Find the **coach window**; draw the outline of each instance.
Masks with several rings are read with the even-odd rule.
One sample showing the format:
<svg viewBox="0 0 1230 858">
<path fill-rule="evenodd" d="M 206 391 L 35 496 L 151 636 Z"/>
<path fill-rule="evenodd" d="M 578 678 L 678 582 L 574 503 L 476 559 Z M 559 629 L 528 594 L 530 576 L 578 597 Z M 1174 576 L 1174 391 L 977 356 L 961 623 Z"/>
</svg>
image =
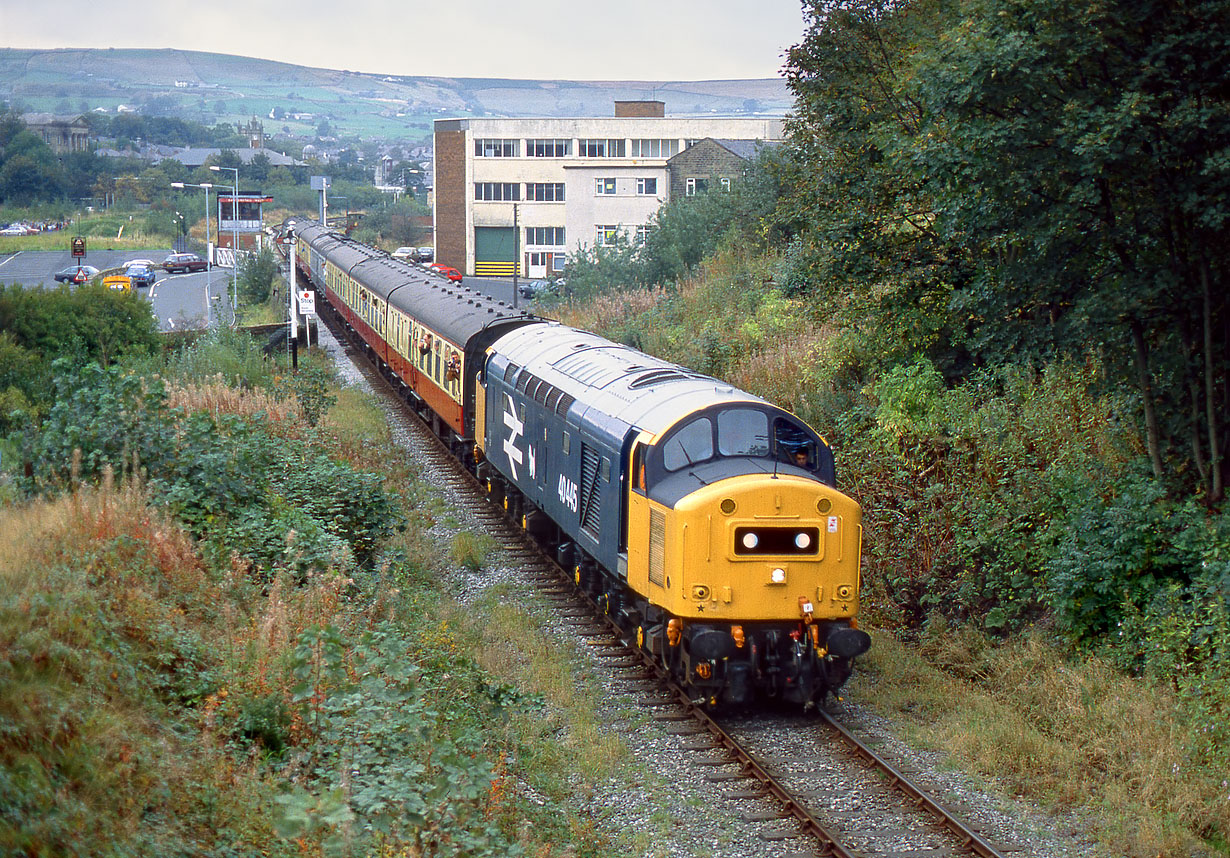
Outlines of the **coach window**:
<svg viewBox="0 0 1230 858">
<path fill-rule="evenodd" d="M 668 471 L 677 471 L 690 465 L 710 459 L 714 455 L 713 440 L 713 423 L 706 417 L 700 417 L 673 433 L 663 446 L 663 464 Z"/>
</svg>

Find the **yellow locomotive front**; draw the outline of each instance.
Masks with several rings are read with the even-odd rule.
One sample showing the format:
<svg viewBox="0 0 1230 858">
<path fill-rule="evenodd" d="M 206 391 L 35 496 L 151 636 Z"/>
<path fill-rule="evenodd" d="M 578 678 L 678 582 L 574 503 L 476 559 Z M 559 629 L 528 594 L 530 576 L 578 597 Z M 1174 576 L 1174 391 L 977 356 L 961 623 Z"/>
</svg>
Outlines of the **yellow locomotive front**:
<svg viewBox="0 0 1230 858">
<path fill-rule="evenodd" d="M 643 435 L 633 449 L 628 508 L 628 587 L 640 595 L 637 635 L 699 699 L 739 705 L 769 698 L 811 705 L 848 679 L 854 658 L 869 649 L 870 637 L 857 628 L 862 514 L 857 503 L 833 487 L 832 456 L 826 444 L 794 416 L 762 404 L 730 403 L 691 416 L 657 438 Z"/>
</svg>

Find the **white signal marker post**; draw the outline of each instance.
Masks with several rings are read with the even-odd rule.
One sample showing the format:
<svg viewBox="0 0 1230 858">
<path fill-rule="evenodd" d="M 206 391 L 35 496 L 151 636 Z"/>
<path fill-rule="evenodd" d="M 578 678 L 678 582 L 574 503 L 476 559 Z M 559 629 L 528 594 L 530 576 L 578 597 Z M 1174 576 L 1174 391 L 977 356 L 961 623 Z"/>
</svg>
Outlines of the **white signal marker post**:
<svg viewBox="0 0 1230 858">
<path fill-rule="evenodd" d="M 298 329 L 298 309 L 296 279 L 296 258 L 294 242 L 294 238 L 283 239 L 288 247 L 288 257 L 290 265 L 290 276 L 288 292 L 288 302 L 290 333 L 288 339 L 288 353 L 292 368 L 297 367 L 297 352 L 296 345 Z"/>
</svg>

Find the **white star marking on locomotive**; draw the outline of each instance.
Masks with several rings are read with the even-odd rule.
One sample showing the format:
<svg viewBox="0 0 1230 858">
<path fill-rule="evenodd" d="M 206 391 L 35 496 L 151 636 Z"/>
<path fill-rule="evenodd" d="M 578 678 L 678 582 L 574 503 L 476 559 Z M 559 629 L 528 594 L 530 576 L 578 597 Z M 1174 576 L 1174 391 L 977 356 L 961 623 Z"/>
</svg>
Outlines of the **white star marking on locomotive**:
<svg viewBox="0 0 1230 858">
<path fill-rule="evenodd" d="M 509 437 L 504 440 L 503 449 L 509 461 L 514 480 L 518 478 L 517 466 L 523 463 L 524 459 L 522 451 L 516 446 L 516 442 L 523 432 L 524 424 L 516 416 L 515 405 L 510 395 L 506 394 L 507 407 L 504 411 L 504 425 L 510 429 Z"/>
</svg>

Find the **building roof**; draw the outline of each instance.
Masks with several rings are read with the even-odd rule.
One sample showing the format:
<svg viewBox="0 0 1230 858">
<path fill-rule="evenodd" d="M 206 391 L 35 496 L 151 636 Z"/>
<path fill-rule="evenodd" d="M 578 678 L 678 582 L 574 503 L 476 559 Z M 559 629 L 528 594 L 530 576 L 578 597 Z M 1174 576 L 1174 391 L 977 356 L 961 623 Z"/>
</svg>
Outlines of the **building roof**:
<svg viewBox="0 0 1230 858">
<path fill-rule="evenodd" d="M 717 145 L 721 146 L 739 157 L 748 160 L 758 157 L 761 151 L 766 148 L 775 148 L 781 145 L 781 141 L 771 140 L 743 140 L 711 138 Z"/>
</svg>

